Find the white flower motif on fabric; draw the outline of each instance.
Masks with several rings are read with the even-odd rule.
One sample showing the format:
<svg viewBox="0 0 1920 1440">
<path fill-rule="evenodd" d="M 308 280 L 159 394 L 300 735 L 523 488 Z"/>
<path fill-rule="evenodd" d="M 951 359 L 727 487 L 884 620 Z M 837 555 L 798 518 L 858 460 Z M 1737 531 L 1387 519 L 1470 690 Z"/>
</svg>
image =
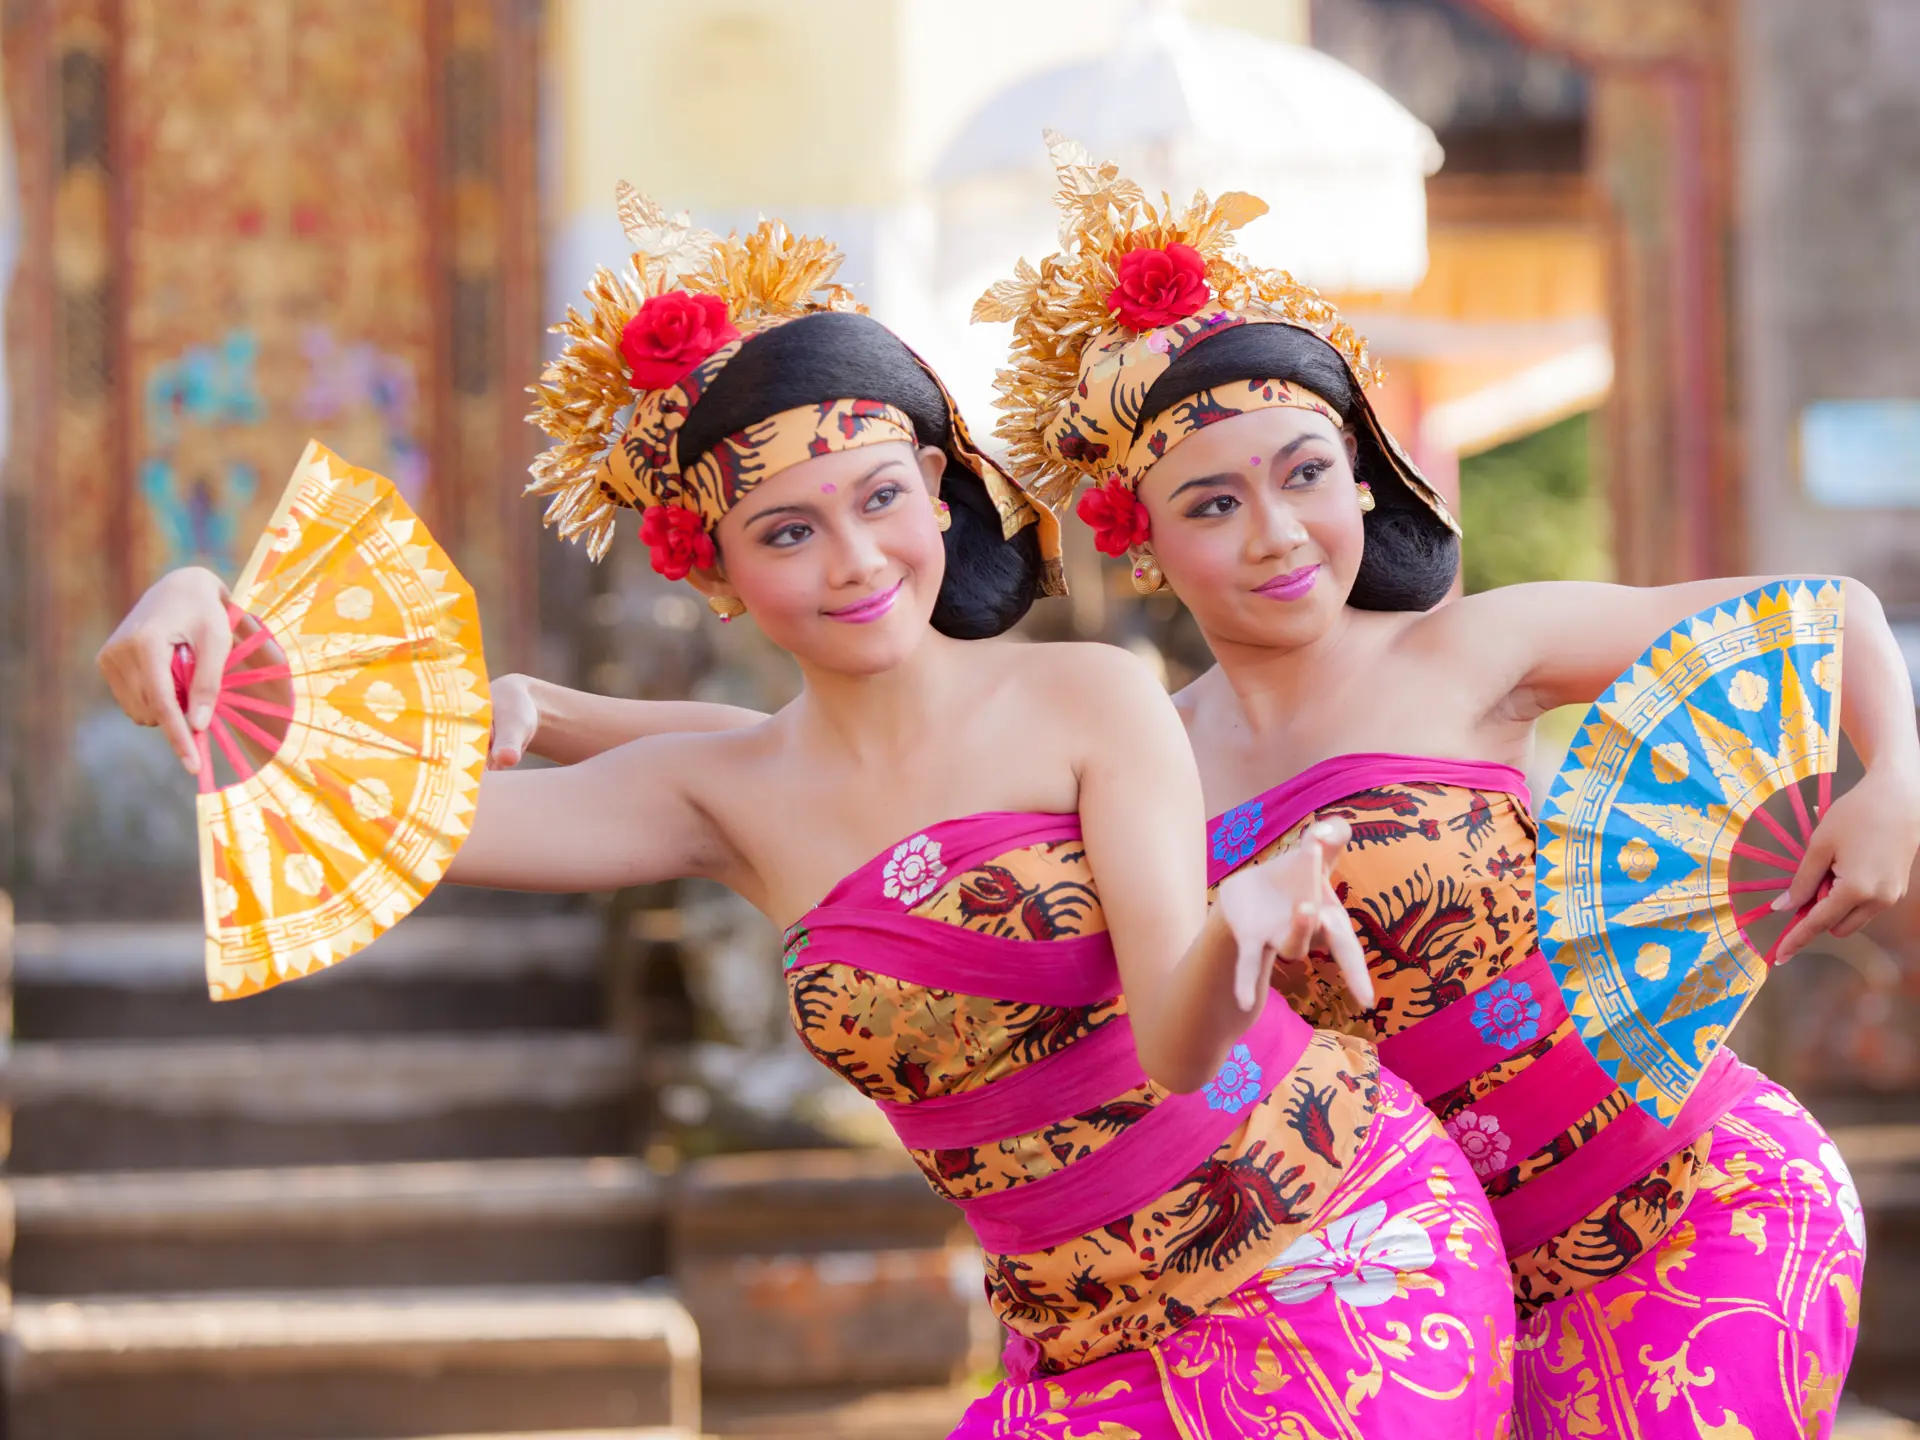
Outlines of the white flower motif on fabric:
<svg viewBox="0 0 1920 1440">
<path fill-rule="evenodd" d="M 1827 1140 L 1818 1149 L 1818 1158 L 1836 1183 L 1836 1200 L 1845 1228 L 1856 1246 L 1864 1250 L 1866 1242 L 1866 1230 L 1862 1204 L 1851 1173 L 1835 1144 Z"/>
<path fill-rule="evenodd" d="M 1407 1212 L 1388 1218 L 1383 1201 L 1328 1224 L 1323 1231 L 1298 1237 L 1265 1272 L 1269 1293 L 1278 1304 L 1308 1304 L 1332 1288 L 1335 1297 L 1357 1307 L 1375 1307 L 1395 1297 L 1402 1276 L 1432 1268 L 1437 1257 L 1429 1233 Z"/>
<path fill-rule="evenodd" d="M 340 591 L 334 601 L 335 612 L 340 618 L 351 621 L 362 621 L 371 617 L 374 606 L 374 597 L 370 590 L 362 586 L 351 586 Z"/>
<path fill-rule="evenodd" d="M 1444 1129 L 1467 1157 L 1476 1175 L 1484 1178 L 1506 1169 L 1509 1163 L 1510 1141 L 1495 1116 L 1479 1114 L 1466 1108 L 1444 1123 Z"/>
<path fill-rule="evenodd" d="M 883 893 L 887 898 L 896 899 L 908 907 L 934 893 L 947 870 L 941 860 L 941 844 L 921 833 L 898 845 L 883 870 Z"/>
<path fill-rule="evenodd" d="M 389 818 L 394 812 L 394 802 L 390 787 L 376 777 L 363 777 L 349 788 L 349 799 L 355 814 L 362 820 L 375 822 Z"/>
<path fill-rule="evenodd" d="M 287 887 L 299 895 L 309 898 L 317 897 L 325 886 L 325 875 L 320 862 L 310 854 L 298 853 L 288 855 L 283 862 L 282 877 Z"/>
<path fill-rule="evenodd" d="M 385 680 L 376 680 L 368 686 L 364 694 L 364 702 L 368 710 L 383 723 L 390 724 L 407 708 L 406 697 L 397 687 Z"/>
</svg>

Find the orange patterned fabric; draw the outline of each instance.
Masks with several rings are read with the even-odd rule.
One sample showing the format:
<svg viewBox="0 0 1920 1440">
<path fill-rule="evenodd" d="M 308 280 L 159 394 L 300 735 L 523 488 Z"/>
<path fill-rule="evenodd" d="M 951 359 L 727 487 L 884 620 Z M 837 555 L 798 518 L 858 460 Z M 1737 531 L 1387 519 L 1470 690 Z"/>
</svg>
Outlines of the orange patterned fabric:
<svg viewBox="0 0 1920 1440">
<path fill-rule="evenodd" d="M 1337 815 L 1351 823 L 1354 838 L 1337 871 L 1337 886 L 1368 956 L 1377 1003 L 1360 1012 L 1327 957 L 1276 971 L 1275 983 L 1297 1011 L 1314 1025 L 1382 1041 L 1485 988 L 1538 949 L 1534 902 L 1535 824 L 1522 802 L 1510 795 L 1435 783 L 1379 785 L 1324 807 L 1248 860 L 1252 864 L 1294 844 L 1312 819 Z M 1705 1140 L 1670 1157 L 1656 1172 L 1604 1201 L 1572 1228 L 1511 1259 L 1521 1313 L 1592 1287 L 1659 1244 L 1693 1195 L 1707 1150 Z M 1488 1195 L 1503 1196 L 1561 1161 L 1602 1131 L 1631 1102 L 1616 1091 L 1549 1145 L 1481 1175 Z M 1573 1023 L 1569 1022 L 1445 1094 L 1423 1097 L 1458 1140 L 1474 1103 L 1542 1057 Z"/>
<path fill-rule="evenodd" d="M 1368 1133 L 1376 1105 L 1378 1066 L 1370 1047 L 1346 1036 L 1316 1036 L 1292 1071 L 1267 1088 L 1232 1137 L 1188 1177 L 1150 1205 L 1093 1233 L 1033 1254 L 987 1256 L 989 1302 L 1009 1330 L 1038 1346 L 1041 1373 L 1057 1373 L 1124 1350 L 1149 1347 L 1259 1274 L 1291 1241 L 1313 1229 Z M 791 1018 L 805 1045 L 875 1100 L 910 1101 L 968 1090 L 1038 1062 L 1125 1014 L 1124 998 L 1082 1008 L 1027 1005 L 926 988 L 848 965 L 815 963 L 804 927 L 789 934 L 787 959 Z M 1103 931 L 1106 924 L 1081 842 L 1028 845 L 947 877 L 909 913 L 988 934 L 1024 940 L 1060 939 Z M 1111 1142 L 1168 1093 L 1150 1082 L 1041 1131 L 982 1146 L 911 1152 L 936 1191 L 955 1200 L 999 1192 L 1061 1170 Z"/>
</svg>

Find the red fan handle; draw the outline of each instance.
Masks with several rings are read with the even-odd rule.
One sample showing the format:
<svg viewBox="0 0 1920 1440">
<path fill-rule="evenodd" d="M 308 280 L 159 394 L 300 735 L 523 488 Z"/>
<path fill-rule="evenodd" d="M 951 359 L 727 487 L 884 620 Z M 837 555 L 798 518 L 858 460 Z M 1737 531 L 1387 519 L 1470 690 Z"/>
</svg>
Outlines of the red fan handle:
<svg viewBox="0 0 1920 1440">
<path fill-rule="evenodd" d="M 238 692 L 248 687 L 276 679 L 290 679 L 290 668 L 284 664 L 242 668 L 241 663 L 267 640 L 269 633 L 264 624 L 228 601 L 228 618 L 236 632 L 243 621 L 253 619 L 254 630 L 231 647 L 223 669 L 220 688 L 207 729 L 194 733 L 200 764 L 197 787 L 202 794 L 218 789 L 212 761 L 212 744 L 216 744 L 241 781 L 256 773 L 236 740 L 235 731 L 261 745 L 271 754 L 281 743 L 242 712 L 288 721 L 294 717 L 291 708 Z M 186 715 L 197 660 L 190 645 L 180 644 L 175 646 L 170 668 L 178 704 Z"/>
<path fill-rule="evenodd" d="M 1729 894 L 1754 893 L 1777 895 L 1789 889 L 1791 876 L 1798 871 L 1798 861 L 1805 855 L 1804 846 L 1832 802 L 1832 772 L 1820 772 L 1815 806 L 1810 814 L 1797 782 L 1787 788 L 1800 837 L 1798 841 L 1762 809 L 1754 814 L 1786 849 L 1787 856 L 1742 842 L 1734 845 L 1734 852 L 1786 873 L 1786 879 L 1767 878 L 1729 883 Z M 1801 904 L 1762 957 L 1768 965 L 1776 964 L 1779 947 L 1786 934 L 1829 895 L 1834 881 L 1830 870 L 1809 900 Z M 1736 915 L 1736 922 L 1743 931 L 1753 922 L 1774 914 L 1771 901 Z"/>
</svg>

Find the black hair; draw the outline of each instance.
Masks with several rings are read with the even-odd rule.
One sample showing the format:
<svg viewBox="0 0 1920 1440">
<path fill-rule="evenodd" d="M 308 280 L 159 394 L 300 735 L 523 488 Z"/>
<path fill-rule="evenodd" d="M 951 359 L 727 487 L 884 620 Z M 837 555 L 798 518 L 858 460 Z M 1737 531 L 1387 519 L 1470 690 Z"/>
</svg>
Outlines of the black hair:
<svg viewBox="0 0 1920 1440">
<path fill-rule="evenodd" d="M 953 424 L 943 392 L 921 361 L 890 331 L 869 316 L 824 311 L 763 332 L 746 343 L 699 398 L 681 428 L 678 445 L 681 464 L 690 464 L 723 439 L 778 413 L 801 406 L 848 398 L 890 403 L 911 417 L 919 444 L 938 447 L 949 456 L 939 492 L 951 511 L 951 525 L 944 535 L 947 567 L 932 615 L 933 627 L 952 638 L 977 639 L 1001 634 L 1020 620 L 1040 593 L 1044 571 L 1036 526 L 1028 525 L 1011 540 L 1003 538 L 1000 517 L 980 475 L 954 455 Z"/>
<path fill-rule="evenodd" d="M 1291 324 L 1251 323 L 1227 329 L 1190 347 L 1155 381 L 1142 401 L 1140 427 L 1189 397 L 1220 385 L 1249 380 L 1294 382 L 1317 394 L 1348 419 L 1348 430 L 1356 439 L 1355 479 L 1370 484 L 1376 508 L 1364 518 L 1365 545 L 1348 604 L 1365 610 L 1424 611 L 1439 603 L 1450 590 L 1459 568 L 1459 540 L 1404 482 L 1378 431 L 1378 424 L 1340 354 L 1319 336 Z"/>
</svg>

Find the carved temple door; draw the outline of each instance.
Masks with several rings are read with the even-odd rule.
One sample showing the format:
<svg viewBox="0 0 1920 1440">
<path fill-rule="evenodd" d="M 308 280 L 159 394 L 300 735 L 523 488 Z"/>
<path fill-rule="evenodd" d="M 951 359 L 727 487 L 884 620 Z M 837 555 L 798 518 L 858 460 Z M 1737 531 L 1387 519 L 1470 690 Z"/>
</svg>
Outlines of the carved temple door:
<svg viewBox="0 0 1920 1440">
<path fill-rule="evenodd" d="M 3 730 L 15 792 L 12 871 L 32 892 L 82 893 L 139 842 L 108 820 L 116 786 L 141 783 L 122 751 L 94 756 L 86 736 L 107 701 L 90 659 L 115 619 L 152 578 L 175 565 L 202 564 L 233 577 L 310 435 L 398 482 L 480 592 L 490 665 L 497 671 L 523 663 L 535 630 L 534 525 L 519 491 L 537 437 L 520 420 L 540 356 L 535 159 L 539 0 L 7 0 L 0 16 L 18 207 L 18 252 L 7 305 L 6 643 Z"/>
</svg>

